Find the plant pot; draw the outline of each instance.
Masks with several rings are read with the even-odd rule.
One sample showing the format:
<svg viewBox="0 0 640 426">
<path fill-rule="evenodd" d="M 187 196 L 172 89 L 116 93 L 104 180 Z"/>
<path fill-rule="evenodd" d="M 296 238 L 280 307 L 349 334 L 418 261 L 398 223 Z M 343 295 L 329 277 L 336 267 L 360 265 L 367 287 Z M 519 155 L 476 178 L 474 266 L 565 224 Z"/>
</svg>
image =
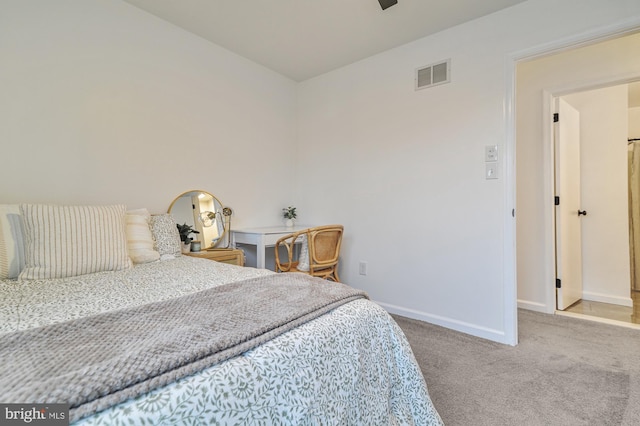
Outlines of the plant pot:
<svg viewBox="0 0 640 426">
<path fill-rule="evenodd" d="M 285 226 L 288 228 L 293 228 L 294 226 L 294 220 L 292 219 L 286 219 L 285 222 Z"/>
<path fill-rule="evenodd" d="M 184 254 L 186 254 L 190 252 L 191 250 L 191 245 L 190 243 L 184 244 L 186 243 L 182 243 L 181 246 L 181 252 Z"/>
</svg>

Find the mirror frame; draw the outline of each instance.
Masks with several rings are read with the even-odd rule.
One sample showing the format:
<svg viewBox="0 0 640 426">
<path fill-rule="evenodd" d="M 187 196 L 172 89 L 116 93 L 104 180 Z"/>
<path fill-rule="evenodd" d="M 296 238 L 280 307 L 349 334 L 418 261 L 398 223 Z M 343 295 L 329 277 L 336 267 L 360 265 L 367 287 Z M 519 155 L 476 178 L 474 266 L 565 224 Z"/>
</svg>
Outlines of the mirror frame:
<svg viewBox="0 0 640 426">
<path fill-rule="evenodd" d="M 207 195 L 211 197 L 214 205 L 219 205 L 220 207 L 217 213 L 218 217 L 220 217 L 222 221 L 223 227 L 223 231 L 221 235 L 219 235 L 218 239 L 215 244 L 212 243 L 208 246 L 203 243 L 203 250 L 209 250 L 214 249 L 224 241 L 226 236 L 229 231 L 229 226 L 226 217 L 223 213 L 225 207 L 219 199 L 209 192 L 204 190 L 199 190 L 196 189 L 192 190 L 186 191 L 176 196 L 169 206 L 167 213 L 171 214 L 172 209 L 178 200 L 187 196 L 191 196 L 202 193 Z"/>
</svg>

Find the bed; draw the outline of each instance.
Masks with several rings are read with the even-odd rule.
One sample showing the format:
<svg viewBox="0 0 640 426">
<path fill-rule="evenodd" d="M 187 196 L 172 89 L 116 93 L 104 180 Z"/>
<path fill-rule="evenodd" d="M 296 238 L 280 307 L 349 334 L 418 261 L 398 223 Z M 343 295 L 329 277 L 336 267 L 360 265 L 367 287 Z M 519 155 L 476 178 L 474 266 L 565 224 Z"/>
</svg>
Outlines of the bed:
<svg viewBox="0 0 640 426">
<path fill-rule="evenodd" d="M 270 271 L 236 266 L 187 256 L 160 254 L 156 260 L 131 264 L 131 255 L 118 267 L 61 277 L 27 277 L 34 264 L 34 226 L 28 218 L 47 216 L 63 208 L 21 206 L 26 259 L 20 276 L 0 279 L 0 401 L 18 403 L 69 403 L 71 423 L 83 425 L 179 424 L 388 425 L 436 425 L 443 424 L 430 400 L 425 382 L 404 334 L 390 316 L 363 293 L 339 283 L 331 283 L 301 274 L 276 274 Z M 275 323 L 283 305 L 310 305 L 294 315 L 288 311 Z M 163 233 L 151 226 L 155 249 L 162 249 Z M 255 323 L 260 322 L 251 333 L 234 331 L 238 323 Z M 56 252 L 65 250 L 58 240 L 61 233 L 78 234 L 75 224 L 72 231 L 55 230 Z M 124 205 L 115 212 L 115 223 L 125 215 Z M 171 218 L 163 215 L 162 219 L 171 225 Z M 233 340 L 220 347 L 218 341 Z"/>
</svg>

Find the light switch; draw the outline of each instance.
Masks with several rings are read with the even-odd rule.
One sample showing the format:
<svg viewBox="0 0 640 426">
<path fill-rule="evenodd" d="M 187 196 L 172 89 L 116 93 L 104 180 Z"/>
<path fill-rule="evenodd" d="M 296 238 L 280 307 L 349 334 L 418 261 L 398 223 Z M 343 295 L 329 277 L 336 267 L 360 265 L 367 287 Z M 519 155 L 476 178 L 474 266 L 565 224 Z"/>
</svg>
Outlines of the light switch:
<svg viewBox="0 0 640 426">
<path fill-rule="evenodd" d="M 498 146 L 496 145 L 488 145 L 486 146 L 485 147 L 485 162 L 494 162 L 498 161 Z"/>
<path fill-rule="evenodd" d="M 496 162 L 488 162 L 487 164 L 486 162 L 485 173 L 485 178 L 488 179 L 498 179 L 498 163 Z"/>
</svg>

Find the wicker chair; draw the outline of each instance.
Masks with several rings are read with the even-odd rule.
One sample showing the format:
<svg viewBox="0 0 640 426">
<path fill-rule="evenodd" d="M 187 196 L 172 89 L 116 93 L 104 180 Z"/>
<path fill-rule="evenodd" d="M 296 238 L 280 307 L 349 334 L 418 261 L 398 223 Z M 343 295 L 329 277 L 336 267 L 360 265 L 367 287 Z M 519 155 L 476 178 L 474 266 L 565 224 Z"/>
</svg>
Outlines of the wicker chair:
<svg viewBox="0 0 640 426">
<path fill-rule="evenodd" d="M 343 225 L 327 225 L 306 229 L 284 236 L 277 241 L 275 247 L 275 254 L 276 272 L 301 272 L 318 277 L 339 282 L 339 278 L 337 270 L 343 232 Z M 281 246 L 286 250 L 286 259 L 281 260 L 280 251 Z M 295 243 L 301 243 L 301 247 L 296 250 Z M 308 257 L 304 256 L 308 246 Z M 306 264 L 308 258 L 308 270 Z"/>
</svg>

